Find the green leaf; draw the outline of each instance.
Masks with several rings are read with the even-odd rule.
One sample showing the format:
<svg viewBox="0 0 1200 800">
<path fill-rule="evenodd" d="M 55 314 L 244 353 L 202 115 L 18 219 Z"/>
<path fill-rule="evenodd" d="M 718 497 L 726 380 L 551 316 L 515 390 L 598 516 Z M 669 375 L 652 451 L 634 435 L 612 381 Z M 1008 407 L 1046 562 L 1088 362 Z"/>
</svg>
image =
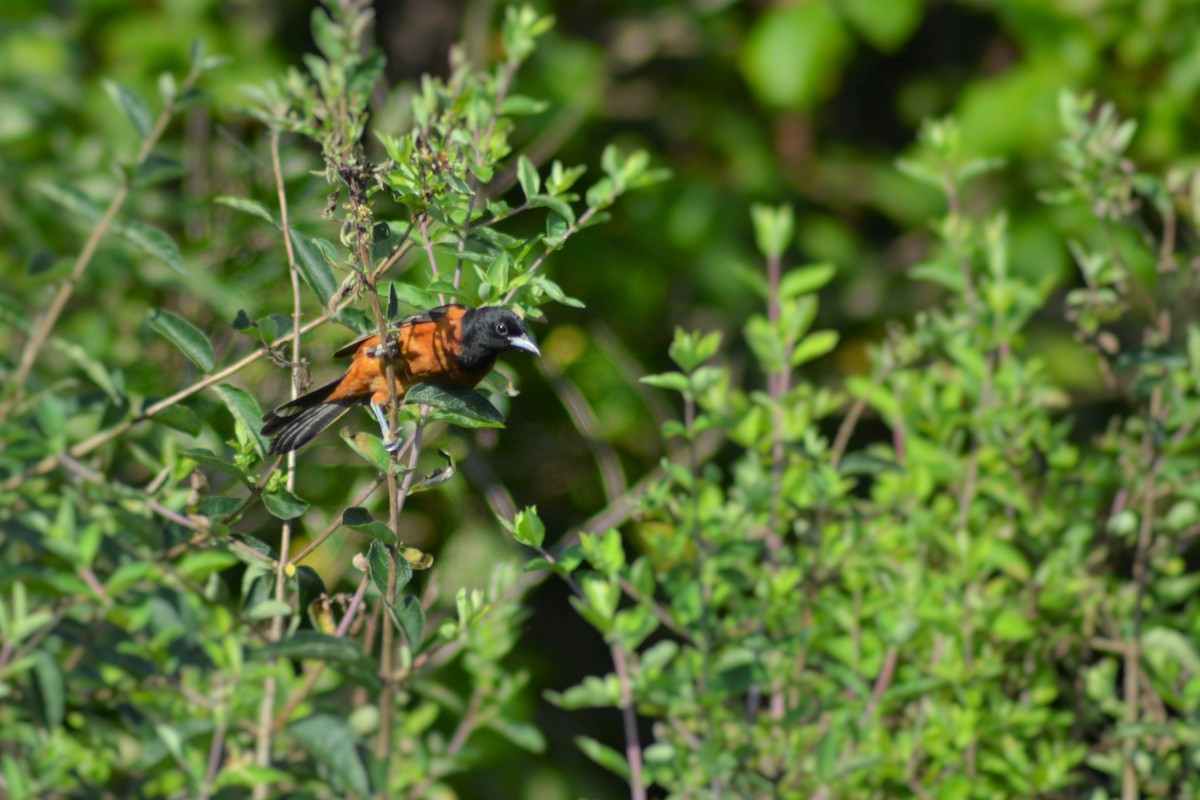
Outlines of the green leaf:
<svg viewBox="0 0 1200 800">
<path fill-rule="evenodd" d="M 818 264 L 789 271 L 783 275 L 780 284 L 780 293 L 783 298 L 792 298 L 818 290 L 828 283 L 836 273 L 836 268 L 829 264 Z"/>
<path fill-rule="evenodd" d="M 259 621 L 281 616 L 290 616 L 293 610 L 290 604 L 283 601 L 277 601 L 273 599 L 268 599 L 256 604 L 246 611 L 245 615 L 247 619 Z"/>
<path fill-rule="evenodd" d="M 325 248 L 332 248 L 326 243 L 309 237 L 291 227 L 290 232 L 297 264 L 297 268 L 307 284 L 315 293 L 323 306 L 327 305 L 330 299 L 338 291 L 339 283 L 324 254 Z"/>
<path fill-rule="evenodd" d="M 790 203 L 774 207 L 759 204 L 751 206 L 751 214 L 754 226 L 758 249 L 767 258 L 779 258 L 788 248 L 794 235 L 794 213 Z"/>
<path fill-rule="evenodd" d="M 395 609 L 393 619 L 399 629 L 404 635 L 410 647 L 414 652 L 419 650 L 425 621 L 424 612 L 418 599 L 412 595 L 405 595 Z M 393 607 L 389 606 L 389 611 Z"/>
<path fill-rule="evenodd" d="M 201 428 L 201 420 L 189 407 L 179 404 L 167 407 L 150 418 L 153 421 L 192 436 L 199 435 Z"/>
<path fill-rule="evenodd" d="M 44 723 L 47 729 L 54 730 L 62 724 L 65 713 L 65 684 L 61 668 L 56 657 L 46 650 L 42 649 L 34 652 L 33 670 L 41 699 Z"/>
<path fill-rule="evenodd" d="M 145 105 L 132 90 L 116 81 L 109 79 L 104 79 L 102 83 L 105 89 L 118 107 L 122 110 L 133 125 L 140 138 L 145 139 L 152 130 L 152 119 L 149 111 Z"/>
<path fill-rule="evenodd" d="M 388 549 L 382 542 L 376 540 L 371 542 L 367 555 L 369 572 L 372 580 L 381 595 L 388 600 L 389 605 L 394 605 L 399 593 L 411 580 L 413 573 L 412 567 L 406 559 L 397 557 L 396 587 L 392 597 L 387 599 L 387 583 L 390 564 Z"/>
<path fill-rule="evenodd" d="M 197 464 L 211 468 L 223 473 L 249 486 L 253 485 L 251 479 L 239 468 L 205 449 L 195 448 L 180 451 L 180 455 L 196 462 Z"/>
<path fill-rule="evenodd" d="M 448 420 L 458 425 L 471 428 L 486 427 L 504 427 L 504 417 L 480 392 L 451 384 L 433 383 L 422 383 L 409 390 L 405 398 L 406 402 L 431 406 L 443 412 Z"/>
<path fill-rule="evenodd" d="M 165 232 L 148 224 L 133 221 L 113 225 L 113 232 L 147 254 L 162 261 L 177 272 L 185 273 L 185 265 L 177 243 Z"/>
<path fill-rule="evenodd" d="M 33 185 L 34 190 L 48 199 L 76 219 L 70 220 L 77 224 L 84 223 L 91 224 L 97 222 L 103 214 L 103 210 L 89 197 L 73 187 L 61 182 L 49 180 L 38 180 Z"/>
<path fill-rule="evenodd" d="M 372 663 L 354 641 L 311 630 L 300 630 L 285 638 L 268 644 L 253 653 L 259 658 L 285 658 L 301 660 L 315 660 L 327 662 L 358 663 Z"/>
<path fill-rule="evenodd" d="M 417 492 L 429 490 L 450 480 L 457 473 L 454 461 L 450 454 L 440 448 L 438 452 L 446 462 L 444 466 L 435 470 L 419 481 L 412 485 L 409 491 L 410 495 Z"/>
<path fill-rule="evenodd" d="M 343 512 L 341 524 L 385 544 L 395 545 L 396 537 L 393 531 L 385 524 L 372 518 L 369 512 L 361 507 L 349 507 Z"/>
<path fill-rule="evenodd" d="M 992 622 L 991 631 L 999 638 L 1010 641 L 1026 641 L 1037 635 L 1037 631 L 1024 614 L 1013 608 L 1003 608 Z"/>
<path fill-rule="evenodd" d="M 588 757 L 601 766 L 611 771 L 626 781 L 630 780 L 630 771 L 628 763 L 622 755 L 615 750 L 589 737 L 578 735 L 575 739 L 576 744 Z"/>
<path fill-rule="evenodd" d="M 382 440 L 377 436 L 368 432 L 351 433 L 348 429 L 341 429 L 340 435 L 344 442 L 356 453 L 366 461 L 380 471 L 386 473 L 391 465 L 391 456 L 384 446 Z"/>
<path fill-rule="evenodd" d="M 502 717 L 494 717 L 487 723 L 486 727 L 495 732 L 522 749 L 539 754 L 545 752 L 546 746 L 546 739 L 537 726 L 531 723 L 508 720 Z"/>
<path fill-rule="evenodd" d="M 234 196 L 218 196 L 214 202 L 229 207 L 260 219 L 273 226 L 279 227 L 271 212 L 264 204 L 247 198 Z"/>
<path fill-rule="evenodd" d="M 552 299 L 557 302 L 572 307 L 581 308 L 585 307 L 584 303 L 578 299 L 567 296 L 559 286 L 554 282 L 540 275 L 535 275 L 529 281 L 532 285 L 536 286 Z"/>
<path fill-rule="evenodd" d="M 839 464 L 839 472 L 843 475 L 875 475 L 885 473 L 903 474 L 904 470 L 895 461 L 874 456 L 861 452 L 854 452 L 846 455 Z"/>
<path fill-rule="evenodd" d="M 259 432 L 262 425 L 263 413 L 257 401 L 251 394 L 240 388 L 227 384 L 222 384 L 217 387 L 218 394 L 234 418 L 243 424 L 255 444 L 260 456 L 265 457 L 269 448 L 269 441 Z"/>
<path fill-rule="evenodd" d="M 338 777 L 344 786 L 362 798 L 372 793 L 368 772 L 358 750 L 358 741 L 350 727 L 342 717 L 334 714 L 318 713 L 287 726 L 288 733 L 316 760 Z"/>
<path fill-rule="evenodd" d="M 54 349 L 63 354 L 92 380 L 109 398 L 115 404 L 120 404 L 123 399 L 121 393 L 113 382 L 112 377 L 96 357 L 77 344 L 55 337 L 50 340 L 50 344 Z"/>
<path fill-rule="evenodd" d="M 741 48 L 740 67 L 748 83 L 761 101 L 776 108 L 809 109 L 836 87 L 839 72 L 850 53 L 851 40 L 833 3 L 823 1 L 772 5 L 758 16 Z"/>
<path fill-rule="evenodd" d="M 172 312 L 162 309 L 152 309 L 148 316 L 148 323 L 153 330 L 170 341 L 203 372 L 211 372 L 215 364 L 215 356 L 211 344 L 206 335 L 190 323 Z"/>
<path fill-rule="evenodd" d="M 500 104 L 498 113 L 503 116 L 533 115 L 541 113 L 551 106 L 549 102 L 517 94 L 509 94 Z"/>
<path fill-rule="evenodd" d="M 527 201 L 531 200 L 540 192 L 541 180 L 536 168 L 523 153 L 518 159 L 517 172 L 518 179 Z"/>
<path fill-rule="evenodd" d="M 839 332 L 832 330 L 822 330 L 812 332 L 799 343 L 792 352 L 791 365 L 795 367 L 829 353 L 835 348 L 839 340 Z"/>
<path fill-rule="evenodd" d="M 1162 627 L 1156 627 L 1146 630 L 1142 637 L 1142 645 L 1147 655 L 1152 657 L 1160 653 L 1174 660 L 1185 670 L 1193 676 L 1200 675 L 1200 657 L 1191 639 L 1178 631 Z"/>
<path fill-rule="evenodd" d="M 184 165 L 177 160 L 163 155 L 151 153 L 138 167 L 131 183 L 137 187 L 145 187 L 152 186 L 183 176 L 186 171 Z"/>
<path fill-rule="evenodd" d="M 535 208 L 544 207 L 549 209 L 559 215 L 565 222 L 565 228 L 574 225 L 576 221 L 576 216 L 571 206 L 564 200 L 560 198 L 547 195 L 539 195 L 529 199 L 529 208 Z"/>
<path fill-rule="evenodd" d="M 690 383 L 685 375 L 679 372 L 669 372 L 656 375 L 650 375 L 639 377 L 639 382 L 651 386 L 670 390 L 685 394 L 690 391 Z"/>
<path fill-rule="evenodd" d="M 285 489 L 280 488 L 274 492 L 262 494 L 262 498 L 267 511 L 273 516 L 282 520 L 289 520 L 297 518 L 306 512 L 310 505 Z"/>
<path fill-rule="evenodd" d="M 511 522 L 502 520 L 502 524 L 509 530 L 517 541 L 529 547 L 540 548 L 544 541 L 545 535 L 545 526 L 538 516 L 536 506 L 532 506 L 525 509 L 518 511 Z"/>
<path fill-rule="evenodd" d="M 924 9 L 924 0 L 891 0 L 881 3 L 876 0 L 841 0 L 839 9 L 863 37 L 875 47 L 886 52 L 894 51 L 907 40 L 920 22 Z"/>
</svg>

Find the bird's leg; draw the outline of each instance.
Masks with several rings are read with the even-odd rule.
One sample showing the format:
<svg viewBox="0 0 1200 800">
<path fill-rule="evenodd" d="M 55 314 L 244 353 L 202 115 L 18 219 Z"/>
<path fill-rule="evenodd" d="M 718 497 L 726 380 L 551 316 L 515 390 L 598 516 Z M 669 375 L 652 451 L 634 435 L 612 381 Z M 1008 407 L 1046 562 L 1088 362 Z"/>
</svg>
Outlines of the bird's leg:
<svg viewBox="0 0 1200 800">
<path fill-rule="evenodd" d="M 368 408 L 378 423 L 380 427 L 383 444 L 386 450 L 391 453 L 397 452 L 403 444 L 403 439 L 397 435 L 395 439 L 390 439 L 390 428 L 381 404 L 372 402 L 368 402 Z"/>
</svg>

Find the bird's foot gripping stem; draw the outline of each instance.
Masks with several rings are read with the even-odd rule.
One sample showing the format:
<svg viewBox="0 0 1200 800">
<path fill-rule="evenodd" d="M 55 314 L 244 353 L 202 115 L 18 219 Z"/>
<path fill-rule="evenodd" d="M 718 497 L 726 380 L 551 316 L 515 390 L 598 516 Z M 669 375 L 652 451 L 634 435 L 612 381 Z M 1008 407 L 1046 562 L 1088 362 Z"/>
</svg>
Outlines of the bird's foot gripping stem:
<svg viewBox="0 0 1200 800">
<path fill-rule="evenodd" d="M 389 360 L 394 360 L 399 354 L 399 347 L 398 342 L 394 339 L 387 339 L 380 344 L 368 349 L 366 352 L 371 357 Z"/>
<path fill-rule="evenodd" d="M 403 439 L 397 435 L 394 440 L 390 438 L 390 428 L 382 406 L 373 402 L 368 402 L 368 408 L 379 424 L 384 447 L 389 453 L 395 453 L 399 451 L 403 445 Z"/>
</svg>

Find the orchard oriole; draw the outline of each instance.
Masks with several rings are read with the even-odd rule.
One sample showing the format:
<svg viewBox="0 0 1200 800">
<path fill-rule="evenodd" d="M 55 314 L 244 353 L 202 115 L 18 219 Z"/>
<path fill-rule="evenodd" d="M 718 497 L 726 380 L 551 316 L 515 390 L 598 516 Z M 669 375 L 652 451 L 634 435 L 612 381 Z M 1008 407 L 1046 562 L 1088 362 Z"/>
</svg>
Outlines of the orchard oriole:
<svg viewBox="0 0 1200 800">
<path fill-rule="evenodd" d="M 367 335 L 335 352 L 335 357 L 353 356 L 345 375 L 264 415 L 262 434 L 271 438 L 270 454 L 282 454 L 298 449 L 358 404 L 366 403 L 379 424 L 385 441 L 390 430 L 383 410 L 389 402 L 385 362 L 390 359 L 394 371 L 396 396 L 401 399 L 412 386 L 426 382 L 443 382 L 469 388 L 475 386 L 490 372 L 499 353 L 513 348 L 541 355 L 520 317 L 510 310 L 499 307 L 473 308 L 452 303 L 404 318 L 390 325 L 395 335 L 382 344 L 378 335 Z"/>
</svg>

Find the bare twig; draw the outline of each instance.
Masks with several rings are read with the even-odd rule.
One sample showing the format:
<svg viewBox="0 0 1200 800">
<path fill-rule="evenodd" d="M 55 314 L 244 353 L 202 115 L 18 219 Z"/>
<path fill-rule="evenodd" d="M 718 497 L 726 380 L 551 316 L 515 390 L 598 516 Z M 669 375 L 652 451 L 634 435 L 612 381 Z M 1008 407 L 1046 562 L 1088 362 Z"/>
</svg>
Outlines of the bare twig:
<svg viewBox="0 0 1200 800">
<path fill-rule="evenodd" d="M 630 769 L 630 800 L 643 800 L 647 797 L 645 783 L 643 776 L 643 759 L 637 723 L 637 716 L 629 672 L 629 655 L 622 645 L 614 641 L 610 648 L 620 688 L 620 703 L 625 739 L 625 753 Z"/>
<path fill-rule="evenodd" d="M 273 171 L 280 210 L 281 232 L 285 245 L 293 300 L 292 367 L 291 396 L 293 400 L 299 396 L 302 371 L 300 352 L 302 309 L 300 289 L 300 280 L 291 239 L 287 200 L 279 152 L 280 132 L 278 128 L 272 128 L 270 138 L 270 147 Z M 272 673 L 266 677 L 256 739 L 255 761 L 262 768 L 270 767 L 274 708 L 278 688 L 276 675 Z M 283 603 L 287 592 L 289 557 L 292 528 L 289 519 L 281 525 L 280 557 L 276 567 L 274 598 L 277 603 Z M 296 452 L 288 452 L 286 486 L 289 493 L 295 489 Z M 275 615 L 271 622 L 270 640 L 277 641 L 283 637 L 285 626 L 283 615 Z M 261 800 L 267 796 L 270 785 L 265 782 L 256 784 L 253 794 L 255 800 Z"/>
<path fill-rule="evenodd" d="M 322 533 L 313 539 L 302 549 L 288 560 L 291 565 L 296 565 L 300 563 L 341 527 L 344 514 L 344 510 L 333 519 Z M 384 475 L 380 472 L 353 503 L 350 507 L 359 506 L 363 504 L 385 480 Z"/>
</svg>

